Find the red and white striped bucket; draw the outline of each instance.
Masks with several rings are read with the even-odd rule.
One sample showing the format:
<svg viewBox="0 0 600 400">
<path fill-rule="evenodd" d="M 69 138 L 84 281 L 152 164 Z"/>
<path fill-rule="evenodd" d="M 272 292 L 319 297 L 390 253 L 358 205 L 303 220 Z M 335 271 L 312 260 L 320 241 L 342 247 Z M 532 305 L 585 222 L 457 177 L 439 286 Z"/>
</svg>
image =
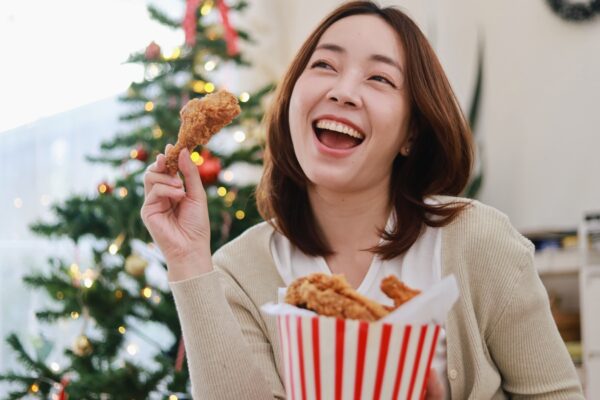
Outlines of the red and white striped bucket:
<svg viewBox="0 0 600 400">
<path fill-rule="evenodd" d="M 301 400 L 392 399 L 420 399 L 424 397 L 428 376 L 438 339 L 440 325 L 427 325 L 417 326 L 336 319 L 328 317 L 318 317 L 287 315 L 278 315 L 279 332 L 285 373 L 286 392 L 288 400 Z"/>
</svg>

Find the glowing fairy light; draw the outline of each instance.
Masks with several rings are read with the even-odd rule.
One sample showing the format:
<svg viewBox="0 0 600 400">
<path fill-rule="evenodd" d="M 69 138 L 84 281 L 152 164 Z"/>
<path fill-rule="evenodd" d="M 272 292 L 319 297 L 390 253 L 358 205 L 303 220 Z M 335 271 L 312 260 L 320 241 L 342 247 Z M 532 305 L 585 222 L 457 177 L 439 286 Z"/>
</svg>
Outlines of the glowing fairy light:
<svg viewBox="0 0 600 400">
<path fill-rule="evenodd" d="M 193 83 L 192 88 L 196 93 L 201 93 L 205 91 L 206 82 L 199 80 Z"/>
<path fill-rule="evenodd" d="M 74 320 L 78 319 L 80 315 L 77 311 L 72 311 L 70 314 L 71 318 Z"/>
<path fill-rule="evenodd" d="M 56 362 L 52 362 L 50 365 L 50 369 L 54 372 L 58 372 L 60 369 L 60 365 Z"/>
<path fill-rule="evenodd" d="M 145 111 L 149 112 L 153 111 L 154 107 L 154 103 L 151 101 L 147 101 L 149 102 L 146 102 L 144 107 Z"/>
<path fill-rule="evenodd" d="M 234 140 L 239 143 L 241 143 L 246 139 L 246 135 L 244 131 L 240 130 L 239 130 L 235 132 L 233 136 L 234 136 Z"/>
<path fill-rule="evenodd" d="M 118 332 L 121 334 L 125 334 L 126 332 L 126 328 L 123 326 L 119 326 L 118 328 Z"/>
<path fill-rule="evenodd" d="M 142 289 L 142 296 L 148 299 L 150 299 L 151 298 L 153 293 L 151 288 L 147 287 L 146 287 Z"/>
<path fill-rule="evenodd" d="M 250 97 L 249 93 L 245 92 L 242 92 L 239 97 L 240 101 L 244 103 L 248 101 L 250 98 Z"/>
<path fill-rule="evenodd" d="M 196 151 L 195 151 L 191 153 L 190 157 L 192 161 L 193 162 L 197 165 L 202 165 L 203 161 L 204 163 L 204 158 Z"/>
<path fill-rule="evenodd" d="M 235 213 L 235 215 L 236 219 L 241 220 L 245 218 L 245 212 L 242 210 L 237 210 Z"/>
<path fill-rule="evenodd" d="M 122 198 L 126 197 L 128 194 L 128 190 L 126 188 L 122 187 L 121 187 L 118 192 L 119 196 Z"/>
<path fill-rule="evenodd" d="M 224 197 L 227 193 L 227 189 L 224 187 L 222 186 L 217 189 L 217 193 L 220 197 Z"/>
<path fill-rule="evenodd" d="M 204 88 L 204 89 L 207 93 L 211 93 L 215 90 L 215 86 L 214 84 L 209 82 L 208 84 L 207 82 Z"/>
<path fill-rule="evenodd" d="M 137 344 L 133 343 L 127 344 L 126 351 L 132 356 L 136 355 L 138 351 L 138 347 Z"/>
<path fill-rule="evenodd" d="M 214 70 L 216 66 L 216 62 L 212 60 L 208 60 L 204 65 L 204 69 L 207 71 L 211 71 Z"/>
<path fill-rule="evenodd" d="M 232 171 L 228 170 L 227 170 L 223 172 L 223 179 L 225 182 L 229 182 L 233 181 L 234 175 Z"/>
<path fill-rule="evenodd" d="M 157 139 L 161 138 L 163 136 L 163 132 L 161 128 L 157 126 L 153 128 L 152 133 L 154 138 Z"/>
</svg>

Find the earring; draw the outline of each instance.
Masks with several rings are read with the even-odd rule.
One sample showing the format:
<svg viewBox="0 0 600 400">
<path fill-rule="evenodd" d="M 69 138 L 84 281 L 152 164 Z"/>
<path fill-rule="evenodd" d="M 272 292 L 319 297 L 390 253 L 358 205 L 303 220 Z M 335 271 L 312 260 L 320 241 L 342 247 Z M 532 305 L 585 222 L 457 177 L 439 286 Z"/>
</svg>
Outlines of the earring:
<svg viewBox="0 0 600 400">
<path fill-rule="evenodd" d="M 406 146 L 402 148 L 402 153 L 404 156 L 408 156 L 410 152 L 410 146 Z"/>
</svg>

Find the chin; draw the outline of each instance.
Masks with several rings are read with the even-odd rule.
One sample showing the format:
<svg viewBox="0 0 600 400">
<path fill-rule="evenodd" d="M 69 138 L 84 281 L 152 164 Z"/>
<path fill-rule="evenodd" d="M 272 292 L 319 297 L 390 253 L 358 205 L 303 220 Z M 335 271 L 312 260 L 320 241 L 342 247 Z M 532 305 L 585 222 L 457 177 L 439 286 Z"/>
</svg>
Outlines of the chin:
<svg viewBox="0 0 600 400">
<path fill-rule="evenodd" d="M 354 190 L 358 188 L 356 180 L 346 174 L 337 173 L 337 174 L 332 171 L 328 171 L 328 173 L 308 173 L 307 176 L 312 185 L 316 188 L 321 188 L 333 191 L 345 192 Z"/>
</svg>

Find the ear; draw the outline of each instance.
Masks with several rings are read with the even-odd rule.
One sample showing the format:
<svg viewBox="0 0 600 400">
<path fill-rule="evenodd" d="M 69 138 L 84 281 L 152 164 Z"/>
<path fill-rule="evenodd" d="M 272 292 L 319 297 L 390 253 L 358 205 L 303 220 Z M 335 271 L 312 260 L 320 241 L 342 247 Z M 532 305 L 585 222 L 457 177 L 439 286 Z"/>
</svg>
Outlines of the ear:
<svg viewBox="0 0 600 400">
<path fill-rule="evenodd" d="M 399 152 L 402 156 L 407 157 L 410 153 L 414 140 L 415 135 L 411 132 L 409 132 L 407 137 L 401 147 L 401 148 Z"/>
</svg>

